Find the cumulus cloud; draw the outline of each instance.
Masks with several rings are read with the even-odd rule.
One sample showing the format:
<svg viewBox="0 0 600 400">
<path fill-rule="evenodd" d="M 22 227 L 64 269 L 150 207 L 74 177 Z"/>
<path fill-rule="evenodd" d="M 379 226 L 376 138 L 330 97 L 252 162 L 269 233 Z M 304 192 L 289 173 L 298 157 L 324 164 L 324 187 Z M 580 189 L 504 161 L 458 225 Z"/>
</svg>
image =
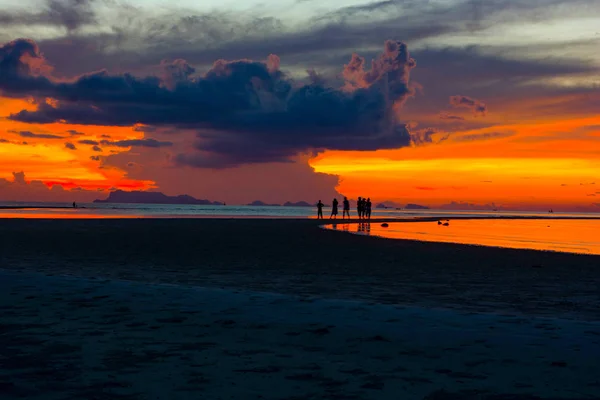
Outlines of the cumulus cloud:
<svg viewBox="0 0 600 400">
<path fill-rule="evenodd" d="M 72 150 L 76 150 L 76 146 L 72 143 L 70 142 L 66 142 L 65 144 L 65 148 Z"/>
<path fill-rule="evenodd" d="M 36 65 L 46 65 L 45 60 L 36 43 L 22 38 L 0 47 L 0 91 L 16 97 L 31 96 L 53 98 L 53 102 L 40 102 L 36 111 L 23 110 L 10 116 L 15 121 L 41 124 L 61 121 L 77 124 L 129 126 L 139 124 L 194 129 L 199 133 L 195 147 L 199 152 L 179 155 L 176 159 L 179 163 L 194 166 L 228 167 L 243 164 L 288 160 L 297 154 L 323 149 L 340 150 L 371 150 L 397 148 L 411 144 L 409 129 L 399 119 L 400 108 L 413 93 L 410 83 L 410 72 L 416 65 L 404 43 L 390 40 L 385 42 L 383 52 L 372 61 L 369 70 L 365 66 L 365 59 L 354 53 L 343 69 L 344 85 L 338 88 L 315 80 L 307 84 L 298 83 L 281 70 L 279 57 L 271 54 L 266 61 L 239 60 L 235 61 L 218 60 L 205 75 L 192 79 L 193 68 L 182 60 L 169 64 L 163 63 L 164 77 L 151 76 L 140 78 L 128 74 L 110 75 L 104 71 L 84 75 L 70 81 L 60 81 L 34 71 L 30 66 L 33 59 Z M 168 144 L 149 141 L 136 143 L 148 147 L 159 147 Z"/>
<path fill-rule="evenodd" d="M 484 115 L 487 113 L 487 109 L 486 105 L 482 102 L 476 99 L 471 98 L 467 96 L 460 95 L 450 96 L 450 105 L 459 108 L 467 108 L 473 111 L 474 114 L 479 115 Z"/>
</svg>

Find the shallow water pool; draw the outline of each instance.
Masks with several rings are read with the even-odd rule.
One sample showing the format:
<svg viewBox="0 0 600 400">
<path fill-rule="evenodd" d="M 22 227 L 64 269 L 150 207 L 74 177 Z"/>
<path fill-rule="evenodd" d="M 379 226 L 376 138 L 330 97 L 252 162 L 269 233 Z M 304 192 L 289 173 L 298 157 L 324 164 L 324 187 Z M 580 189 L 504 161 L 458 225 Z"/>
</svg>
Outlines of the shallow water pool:
<svg viewBox="0 0 600 400">
<path fill-rule="evenodd" d="M 391 222 L 388 227 L 382 227 L 380 222 L 324 225 L 324 228 L 357 234 L 399 239 L 489 246 L 522 249 L 528 249 L 586 254 L 595 254 L 600 255 L 600 220 L 566 219 L 466 219 L 447 220 L 443 219 L 442 223 L 448 222 L 448 226 L 440 225 L 437 221 L 429 222 Z"/>
</svg>

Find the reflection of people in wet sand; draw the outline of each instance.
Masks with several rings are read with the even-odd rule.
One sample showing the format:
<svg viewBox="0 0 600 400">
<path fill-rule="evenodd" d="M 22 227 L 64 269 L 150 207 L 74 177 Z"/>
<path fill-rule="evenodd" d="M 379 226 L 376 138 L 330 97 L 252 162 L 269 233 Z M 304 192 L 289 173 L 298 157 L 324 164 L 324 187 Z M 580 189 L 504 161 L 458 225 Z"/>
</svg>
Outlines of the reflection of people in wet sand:
<svg viewBox="0 0 600 400">
<path fill-rule="evenodd" d="M 320 199 L 317 204 L 317 218 L 319 219 L 323 219 L 323 208 L 324 204 L 323 204 Z"/>
<path fill-rule="evenodd" d="M 370 234 L 371 229 L 370 224 L 369 222 L 362 222 L 358 224 L 358 226 L 357 231 L 360 233 Z"/>
<path fill-rule="evenodd" d="M 332 204 L 332 213 L 331 211 L 330 219 L 332 218 L 337 219 L 338 209 L 338 200 L 335 198 L 334 197 Z"/>
<path fill-rule="evenodd" d="M 350 209 L 350 205 L 349 201 L 347 197 L 344 197 L 343 204 L 343 220 L 347 215 L 349 220 L 350 219 L 350 215 L 349 213 Z"/>
</svg>

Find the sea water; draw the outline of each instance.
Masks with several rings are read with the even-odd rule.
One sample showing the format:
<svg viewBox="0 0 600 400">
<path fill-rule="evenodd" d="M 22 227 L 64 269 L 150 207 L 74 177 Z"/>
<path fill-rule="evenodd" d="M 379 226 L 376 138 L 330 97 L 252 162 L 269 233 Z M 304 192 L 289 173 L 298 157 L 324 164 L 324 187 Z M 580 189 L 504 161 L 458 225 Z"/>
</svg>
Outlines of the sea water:
<svg viewBox="0 0 600 400">
<path fill-rule="evenodd" d="M 18 202 L 4 203 L 0 202 L 0 218 L 173 218 L 217 217 L 232 218 L 316 218 L 316 207 L 256 206 L 234 205 L 219 206 L 209 205 L 184 205 L 93 203 L 81 203 L 77 209 L 71 208 L 70 204 L 60 203 L 34 203 Z M 372 218 L 441 218 L 464 217 L 482 218 L 497 217 L 552 217 L 587 218 L 600 217 L 600 213 L 562 213 L 503 211 L 461 211 L 439 210 L 373 209 Z M 351 216 L 356 218 L 356 211 L 351 209 Z M 329 209 L 325 208 L 324 213 L 327 220 Z"/>
<path fill-rule="evenodd" d="M 453 219 L 449 216 L 438 221 L 418 222 L 390 222 L 387 227 L 375 222 L 370 223 L 332 224 L 326 225 L 324 228 L 343 231 L 350 233 L 397 239 L 466 244 L 510 248 L 539 250 L 600 255 L 600 219 L 577 219 L 578 215 L 573 215 L 569 218 L 564 218 L 530 219 Z"/>
</svg>

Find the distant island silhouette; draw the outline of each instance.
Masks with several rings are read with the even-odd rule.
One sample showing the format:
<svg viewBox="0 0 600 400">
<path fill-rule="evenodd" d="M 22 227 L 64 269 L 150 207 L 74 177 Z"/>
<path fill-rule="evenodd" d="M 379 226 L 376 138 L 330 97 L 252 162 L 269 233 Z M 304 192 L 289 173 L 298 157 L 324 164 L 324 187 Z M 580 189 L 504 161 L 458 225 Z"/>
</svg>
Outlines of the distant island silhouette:
<svg viewBox="0 0 600 400">
<path fill-rule="evenodd" d="M 223 203 L 210 201 L 205 199 L 197 199 L 188 195 L 168 196 L 163 193 L 159 192 L 133 191 L 130 192 L 119 190 L 110 193 L 107 199 L 100 199 L 94 200 L 94 203 L 100 203 L 145 204 L 169 204 L 192 205 L 223 205 Z"/>
<path fill-rule="evenodd" d="M 417 204 L 410 203 L 403 206 L 399 204 L 394 202 L 387 201 L 378 204 L 374 207 L 377 209 L 399 209 L 403 208 L 409 210 L 425 210 L 430 209 L 430 207 Z"/>
<path fill-rule="evenodd" d="M 269 204 L 259 200 L 256 200 L 246 205 L 251 206 L 266 206 L 279 207 L 282 205 L 278 204 Z"/>
<path fill-rule="evenodd" d="M 283 204 L 284 207 L 312 207 L 315 205 L 304 201 L 294 202 L 290 202 L 288 201 Z M 280 204 L 271 204 L 258 200 L 256 200 L 246 205 L 251 206 L 267 206 L 276 207 L 283 206 Z"/>
<path fill-rule="evenodd" d="M 430 207 L 417 204 L 412 204 L 407 204 L 403 207 L 406 209 L 419 210 L 426 210 L 430 209 Z"/>
</svg>

